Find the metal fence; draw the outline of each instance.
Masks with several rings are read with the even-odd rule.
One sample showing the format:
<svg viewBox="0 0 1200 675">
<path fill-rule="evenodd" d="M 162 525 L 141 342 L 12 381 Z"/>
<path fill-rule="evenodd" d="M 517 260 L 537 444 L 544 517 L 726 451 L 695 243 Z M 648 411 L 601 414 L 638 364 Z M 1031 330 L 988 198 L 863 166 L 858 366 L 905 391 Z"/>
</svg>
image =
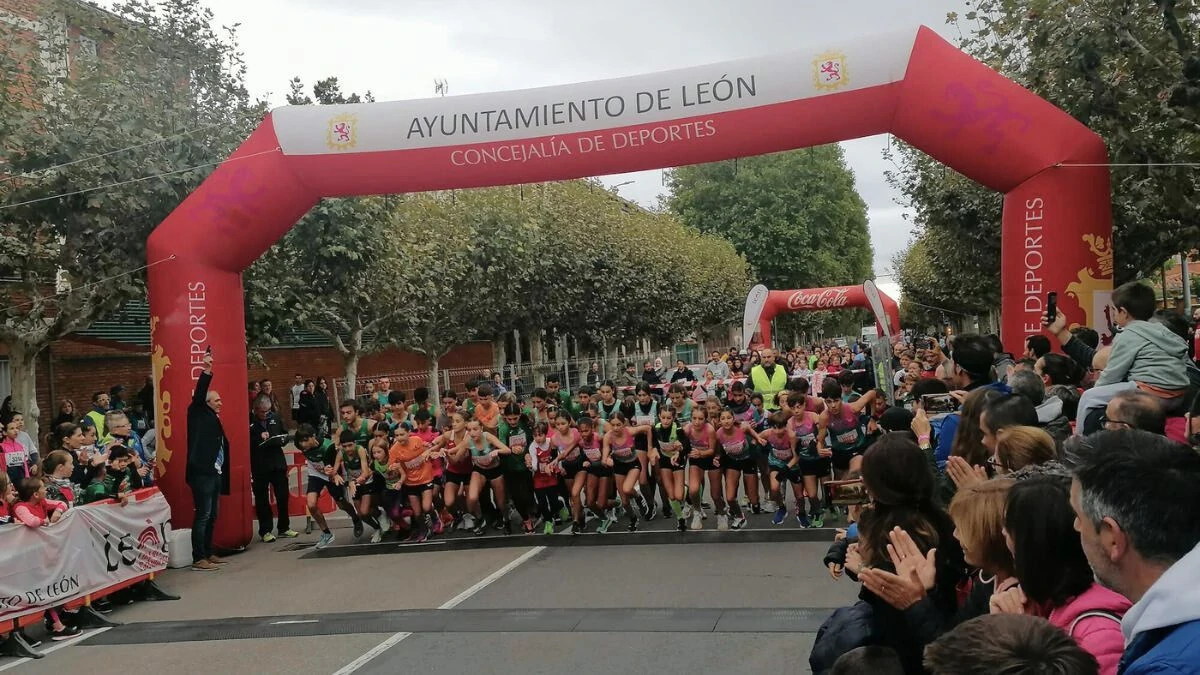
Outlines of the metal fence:
<svg viewBox="0 0 1200 675">
<path fill-rule="evenodd" d="M 610 379 L 624 371 L 627 361 L 636 364 L 637 373 L 640 377 L 644 362 L 662 358 L 664 370 L 668 372 L 674 367 L 675 353 L 669 349 L 650 352 L 625 353 L 614 358 L 590 357 L 544 362 L 537 366 L 531 361 L 506 364 L 501 372 L 505 388 L 528 391 L 543 384 L 547 375 L 556 374 L 565 388 L 574 390 L 588 381 L 588 373 L 593 362 L 598 364 L 600 369 L 599 380 Z M 388 379 L 392 390 L 404 392 L 410 397 L 415 388 L 430 386 L 429 370 L 386 373 L 362 373 L 356 379 L 356 395 L 363 395 L 368 384 L 376 386 L 381 379 Z M 466 392 L 468 382 L 491 378 L 492 368 L 476 367 L 466 368 L 438 368 L 437 382 L 440 393 L 451 390 L 459 394 Z M 336 378 L 331 382 L 335 399 L 340 400 L 345 397 L 346 378 Z"/>
</svg>

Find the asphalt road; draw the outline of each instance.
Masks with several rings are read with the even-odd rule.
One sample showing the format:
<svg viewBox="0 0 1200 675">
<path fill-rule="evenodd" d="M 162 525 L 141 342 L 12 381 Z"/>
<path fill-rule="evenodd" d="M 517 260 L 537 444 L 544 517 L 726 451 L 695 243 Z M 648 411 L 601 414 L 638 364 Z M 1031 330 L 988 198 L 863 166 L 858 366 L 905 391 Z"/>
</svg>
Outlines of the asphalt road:
<svg viewBox="0 0 1200 675">
<path fill-rule="evenodd" d="M 820 564 L 827 542 L 722 543 L 578 546 L 516 546 L 447 551 L 405 551 L 403 555 L 371 555 L 396 548 L 383 546 L 348 557 L 315 558 L 279 545 L 255 547 L 217 574 L 174 570 L 163 576 L 162 586 L 184 597 L 179 602 L 147 603 L 119 609 L 111 617 L 126 624 L 55 651 L 40 661 L 20 663 L 0 658 L 0 670 L 27 673 L 89 672 L 94 675 L 213 671 L 251 668 L 260 673 L 549 673 L 578 675 L 647 672 L 663 674 L 805 672 L 815 630 L 829 609 L 852 601 L 856 588 L 846 581 L 833 582 Z M 556 537 L 513 537 L 532 544 Z"/>
</svg>

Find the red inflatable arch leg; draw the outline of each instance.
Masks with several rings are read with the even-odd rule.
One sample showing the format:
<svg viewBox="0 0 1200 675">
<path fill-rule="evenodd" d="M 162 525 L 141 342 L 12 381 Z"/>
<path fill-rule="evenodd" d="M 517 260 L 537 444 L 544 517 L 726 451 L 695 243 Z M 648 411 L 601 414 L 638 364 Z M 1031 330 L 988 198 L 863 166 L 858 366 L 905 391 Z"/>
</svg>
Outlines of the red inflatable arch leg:
<svg viewBox="0 0 1200 675">
<path fill-rule="evenodd" d="M 267 117 L 257 131 L 153 232 L 147 248 L 150 267 L 149 285 L 162 488 L 172 506 L 175 526 L 191 526 L 193 504 L 184 480 L 187 452 L 186 408 L 195 382 L 194 358 L 211 344 L 216 360 L 214 387 L 225 393 L 222 416 L 231 444 L 233 494 L 222 500 L 215 541 L 225 547 L 246 544 L 252 535 L 248 477 L 248 401 L 240 392 L 247 379 L 240 273 L 322 197 L 391 193 L 557 180 L 713 161 L 835 142 L 889 131 L 978 182 L 1006 194 L 1003 257 L 1003 339 L 1011 345 L 1033 330 L 1036 300 L 1057 289 L 1063 310 L 1095 321 L 1112 279 L 1108 171 L 1058 165 L 1106 162 L 1101 139 L 1071 117 L 949 45 L 930 29 L 916 27 L 891 34 L 822 45 L 796 52 L 620 79 L 512 92 L 383 103 L 281 108 Z"/>
</svg>

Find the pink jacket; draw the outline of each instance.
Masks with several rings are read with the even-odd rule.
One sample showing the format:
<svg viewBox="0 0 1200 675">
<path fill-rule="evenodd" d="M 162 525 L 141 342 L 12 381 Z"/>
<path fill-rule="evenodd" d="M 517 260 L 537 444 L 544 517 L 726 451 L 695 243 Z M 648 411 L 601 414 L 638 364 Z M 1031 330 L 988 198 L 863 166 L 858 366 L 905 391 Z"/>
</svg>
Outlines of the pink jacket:
<svg viewBox="0 0 1200 675">
<path fill-rule="evenodd" d="M 1083 649 L 1094 656 L 1100 664 L 1100 675 L 1116 675 L 1118 666 L 1124 647 L 1124 639 L 1121 629 L 1120 619 L 1133 604 L 1126 598 L 1107 588 L 1094 583 L 1091 587 L 1062 606 L 1052 610 L 1047 618 L 1053 624 L 1072 636 Z M 1090 612 L 1103 612 L 1105 615 L 1080 617 Z"/>
<path fill-rule="evenodd" d="M 67 511 L 67 506 L 64 502 L 48 499 L 44 499 L 36 504 L 25 502 L 18 502 L 13 509 L 14 520 L 29 527 L 41 527 L 49 524 L 49 518 L 54 511 Z"/>
</svg>

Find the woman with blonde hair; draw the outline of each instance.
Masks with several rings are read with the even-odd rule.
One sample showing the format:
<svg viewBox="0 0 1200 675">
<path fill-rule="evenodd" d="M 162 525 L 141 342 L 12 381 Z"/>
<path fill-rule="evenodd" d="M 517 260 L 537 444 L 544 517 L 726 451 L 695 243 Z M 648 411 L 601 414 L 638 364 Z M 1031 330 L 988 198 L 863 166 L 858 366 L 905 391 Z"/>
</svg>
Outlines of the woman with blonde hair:
<svg viewBox="0 0 1200 675">
<path fill-rule="evenodd" d="M 996 452 L 988 461 L 998 475 L 1005 475 L 1031 465 L 1039 465 L 1054 460 L 1056 456 L 1056 449 L 1053 437 L 1040 428 L 1027 426 L 1017 426 L 1004 429 L 997 435 Z"/>
</svg>

